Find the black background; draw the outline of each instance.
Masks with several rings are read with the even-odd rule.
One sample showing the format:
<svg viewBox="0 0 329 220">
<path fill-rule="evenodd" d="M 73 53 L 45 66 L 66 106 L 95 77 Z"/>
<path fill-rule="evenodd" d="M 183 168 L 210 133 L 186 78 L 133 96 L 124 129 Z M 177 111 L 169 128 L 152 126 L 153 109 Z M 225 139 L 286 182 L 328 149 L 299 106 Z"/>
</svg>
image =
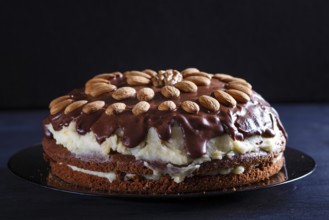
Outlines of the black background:
<svg viewBox="0 0 329 220">
<path fill-rule="evenodd" d="M 329 96 L 327 91 L 329 79 L 329 4 L 324 1 L 223 1 L 207 0 L 173 1 L 147 0 L 133 1 L 121 1 L 11 1 L 1 1 L 1 46 L 0 53 L 1 63 L 0 109 L 13 109 L 44 108 L 52 98 L 62 95 L 75 87 L 81 87 L 88 78 L 95 74 L 115 71 L 174 68 L 180 70 L 186 67 L 194 66 L 209 72 L 224 72 L 245 78 L 253 84 L 255 89 L 271 102 L 329 102 Z"/>
</svg>

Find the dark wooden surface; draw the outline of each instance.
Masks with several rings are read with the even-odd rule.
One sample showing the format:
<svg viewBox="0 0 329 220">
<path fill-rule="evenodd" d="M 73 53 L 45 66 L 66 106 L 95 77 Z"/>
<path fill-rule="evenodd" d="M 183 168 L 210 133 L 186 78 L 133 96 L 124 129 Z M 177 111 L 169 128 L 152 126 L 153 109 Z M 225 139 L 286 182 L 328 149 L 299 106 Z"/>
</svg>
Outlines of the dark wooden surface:
<svg viewBox="0 0 329 220">
<path fill-rule="evenodd" d="M 42 137 L 41 120 L 48 113 L 44 111 L 0 112 L 0 136 L 1 140 L 0 151 L 0 219 L 142 219 L 269 219 L 329 219 L 329 105 L 275 105 L 290 136 L 288 143 L 289 146 L 296 148 L 310 155 L 316 160 L 318 167 L 313 174 L 299 181 L 274 188 L 210 198 L 182 200 L 156 200 L 118 199 L 84 196 L 54 191 L 40 187 L 19 178 L 10 173 L 5 165 L 12 154 L 19 150 L 40 142 Z"/>
</svg>

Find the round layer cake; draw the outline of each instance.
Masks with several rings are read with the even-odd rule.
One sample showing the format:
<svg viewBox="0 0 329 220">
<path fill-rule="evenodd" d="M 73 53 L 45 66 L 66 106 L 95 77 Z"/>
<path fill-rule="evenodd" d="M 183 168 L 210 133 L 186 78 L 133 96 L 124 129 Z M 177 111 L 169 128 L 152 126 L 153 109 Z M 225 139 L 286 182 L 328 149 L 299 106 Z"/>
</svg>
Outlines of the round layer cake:
<svg viewBox="0 0 329 220">
<path fill-rule="evenodd" d="M 169 69 L 156 72 L 152 70 L 105 73 L 98 75 L 87 81 L 84 88 L 73 90 L 66 95 L 54 99 L 50 104 L 50 115 L 43 120 L 44 130 L 43 146 L 45 159 L 50 162 L 51 176 L 55 176 L 68 183 L 91 189 L 113 192 L 157 194 L 200 192 L 236 187 L 268 179 L 282 169 L 284 162 L 284 152 L 287 136 L 276 111 L 258 94 L 252 90 L 252 86 L 246 80 L 221 73 L 213 74 L 202 72 L 195 68 L 188 68 L 180 72 Z"/>
</svg>

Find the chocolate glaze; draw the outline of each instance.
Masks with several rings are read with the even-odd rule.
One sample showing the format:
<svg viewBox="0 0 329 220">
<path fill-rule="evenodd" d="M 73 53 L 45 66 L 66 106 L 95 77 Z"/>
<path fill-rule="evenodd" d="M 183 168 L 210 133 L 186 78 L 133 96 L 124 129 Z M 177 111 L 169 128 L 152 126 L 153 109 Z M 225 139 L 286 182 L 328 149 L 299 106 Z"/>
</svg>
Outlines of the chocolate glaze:
<svg viewBox="0 0 329 220">
<path fill-rule="evenodd" d="M 135 98 L 128 99 L 123 101 L 127 105 L 127 109 L 123 112 L 117 115 L 108 115 L 104 113 L 107 106 L 118 101 L 114 100 L 110 94 L 105 94 L 95 98 L 85 94 L 83 89 L 75 89 L 69 93 L 70 97 L 75 100 L 80 100 L 85 99 L 89 101 L 103 100 L 107 103 L 104 108 L 98 111 L 88 114 L 83 113 L 81 107 L 68 114 L 61 112 L 55 115 L 49 115 L 43 122 L 44 125 L 51 123 L 55 130 L 60 130 L 63 126 L 67 126 L 73 119 L 77 121 L 76 129 L 79 134 L 84 134 L 90 131 L 94 132 L 99 143 L 102 143 L 108 137 L 116 133 L 119 128 L 122 132 L 121 140 L 125 146 L 132 148 L 136 146 L 145 139 L 150 127 L 154 127 L 157 131 L 161 140 L 168 140 L 171 136 L 171 128 L 176 122 L 182 130 L 184 137 L 185 148 L 188 154 L 193 158 L 197 158 L 206 153 L 206 144 L 208 139 L 225 134 L 229 134 L 234 140 L 243 140 L 248 137 L 255 135 L 261 135 L 265 137 L 272 137 L 275 135 L 273 125 L 275 120 L 287 139 L 287 135 L 279 119 L 277 112 L 258 94 L 254 91 L 249 102 L 245 104 L 238 104 L 233 108 L 226 107 L 222 104 L 218 112 L 212 112 L 201 107 L 200 112 L 196 114 L 190 114 L 183 111 L 179 107 L 181 102 L 188 100 L 197 101 L 198 97 L 202 95 L 212 95 L 213 90 L 223 89 L 226 84 L 216 79 L 212 79 L 210 86 L 199 86 L 197 93 L 182 93 L 178 98 L 173 100 L 179 108 L 176 111 L 161 111 L 157 110 L 158 105 L 167 99 L 161 95 L 160 88 L 153 87 L 156 94 L 153 100 L 149 101 L 151 107 L 149 111 L 143 114 L 136 116 L 132 114 L 131 109 L 139 101 Z M 124 76 L 111 81 L 121 86 L 127 86 Z M 45 129 L 45 136 L 51 138 L 51 133 Z M 137 86 L 134 89 L 138 90 L 143 87 Z"/>
</svg>

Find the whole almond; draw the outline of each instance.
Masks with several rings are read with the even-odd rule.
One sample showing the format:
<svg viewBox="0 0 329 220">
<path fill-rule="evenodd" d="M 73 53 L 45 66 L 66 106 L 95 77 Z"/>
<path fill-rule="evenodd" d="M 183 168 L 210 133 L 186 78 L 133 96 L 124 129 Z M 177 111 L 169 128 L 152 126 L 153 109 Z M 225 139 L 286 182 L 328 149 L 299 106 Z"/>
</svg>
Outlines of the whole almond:
<svg viewBox="0 0 329 220">
<path fill-rule="evenodd" d="M 196 84 L 191 81 L 189 81 L 183 80 L 183 81 L 176 83 L 174 86 L 180 90 L 184 92 L 190 93 L 192 92 L 196 92 L 198 87 L 197 86 Z"/>
<path fill-rule="evenodd" d="M 252 90 L 246 86 L 240 83 L 228 83 L 226 86 L 227 89 L 233 89 L 238 90 L 242 92 L 243 92 L 249 96 L 253 95 L 252 94 Z"/>
<path fill-rule="evenodd" d="M 144 77 L 149 79 L 152 77 L 146 73 L 139 71 L 128 71 L 123 74 L 127 77 L 127 78 L 133 76 L 139 76 Z"/>
<path fill-rule="evenodd" d="M 91 91 L 97 86 L 102 85 L 109 85 L 110 83 L 110 81 L 102 78 L 94 78 L 90 80 L 85 84 L 85 93 L 89 95 L 90 95 Z"/>
<path fill-rule="evenodd" d="M 126 107 L 126 104 L 125 103 L 121 103 L 117 102 L 119 103 L 114 103 L 109 106 L 106 110 L 105 113 L 108 115 L 113 115 L 114 113 L 118 114 L 124 111 Z"/>
<path fill-rule="evenodd" d="M 65 106 L 67 106 L 73 102 L 73 100 L 71 99 L 65 99 L 52 105 L 52 108 L 51 106 L 50 111 L 51 115 L 54 115 L 58 113 L 65 108 L 67 107 Z"/>
<path fill-rule="evenodd" d="M 158 107 L 158 110 L 163 111 L 172 111 L 176 109 L 176 104 L 172 101 L 168 100 L 170 101 L 165 101 L 161 103 Z"/>
<path fill-rule="evenodd" d="M 230 81 L 243 82 L 247 82 L 245 79 L 237 77 L 233 77 Z"/>
<path fill-rule="evenodd" d="M 141 101 L 139 102 L 134 106 L 132 110 L 133 114 L 137 116 L 138 115 L 139 115 L 148 111 L 150 107 L 150 104 L 148 102 L 144 101 Z"/>
<path fill-rule="evenodd" d="M 84 105 L 89 101 L 85 100 L 78 100 L 80 101 L 76 101 L 70 104 L 65 108 L 64 113 L 65 114 L 67 114 L 75 110 Z"/>
<path fill-rule="evenodd" d="M 182 75 L 196 72 L 201 72 L 196 68 L 188 68 L 184 69 L 182 72 L 181 70 Z"/>
<path fill-rule="evenodd" d="M 205 86 L 209 85 L 211 81 L 210 80 L 209 78 L 202 76 L 189 76 L 185 78 L 184 79 L 184 80 L 191 81 L 195 83 L 196 85 L 201 86 Z"/>
<path fill-rule="evenodd" d="M 88 80 L 85 85 L 85 87 L 88 87 L 94 84 L 101 83 L 109 84 L 110 83 L 109 80 L 101 78 L 93 78 L 89 80 Z"/>
<path fill-rule="evenodd" d="M 105 73 L 99 74 L 93 77 L 94 78 L 98 78 L 109 79 L 118 77 L 120 78 L 124 75 L 120 72 L 116 71 L 116 72 L 109 73 Z"/>
<path fill-rule="evenodd" d="M 63 95 L 65 96 L 61 96 L 57 98 L 56 98 L 50 102 L 49 107 L 50 108 L 51 108 L 58 103 L 63 101 L 64 100 L 68 99 L 71 97 L 68 95 Z"/>
<path fill-rule="evenodd" d="M 183 101 L 181 105 L 182 109 L 188 113 L 198 113 L 200 109 L 199 105 L 196 103 L 192 101 Z"/>
<path fill-rule="evenodd" d="M 163 87 L 162 87 L 161 91 L 162 95 L 166 97 L 167 98 L 176 98 L 180 96 L 180 91 L 176 88 L 173 86 L 165 86 Z"/>
<path fill-rule="evenodd" d="M 211 97 L 206 95 L 203 95 L 199 97 L 199 101 L 200 103 L 203 107 L 215 112 L 219 110 L 220 106 L 219 102 L 215 99 Z"/>
<path fill-rule="evenodd" d="M 153 70 L 149 69 L 146 69 L 142 71 L 147 74 L 151 77 L 153 77 L 157 75 L 157 72 Z"/>
<path fill-rule="evenodd" d="M 216 90 L 215 92 L 214 90 L 214 95 L 217 100 L 223 105 L 230 107 L 232 107 L 236 106 L 237 103 L 235 99 L 229 94 L 221 90 Z"/>
<path fill-rule="evenodd" d="M 139 76 L 131 76 L 127 77 L 127 83 L 132 86 L 145 85 L 149 84 L 151 81 L 151 80 L 145 77 Z"/>
<path fill-rule="evenodd" d="M 233 84 L 238 84 L 243 85 L 249 88 L 250 89 L 252 89 L 252 85 L 249 83 L 245 81 L 235 81 L 234 79 L 226 84 L 228 85 L 226 86 L 235 85 Z"/>
<path fill-rule="evenodd" d="M 112 97 L 117 100 L 121 100 L 131 98 L 135 96 L 136 94 L 136 90 L 134 88 L 130 87 L 122 87 L 118 89 L 112 93 Z"/>
<path fill-rule="evenodd" d="M 249 101 L 250 99 L 250 97 L 246 94 L 238 90 L 232 89 L 227 90 L 225 91 L 232 96 L 237 102 L 241 103 L 245 103 Z"/>
<path fill-rule="evenodd" d="M 210 79 L 212 78 L 212 75 L 204 72 L 190 72 L 192 73 L 187 73 L 183 74 L 183 77 L 196 76 L 202 76 L 207 78 Z"/>
<path fill-rule="evenodd" d="M 105 102 L 103 101 L 95 101 L 91 102 L 85 105 L 82 110 L 84 113 L 89 114 L 93 112 L 97 111 L 103 108 L 105 104 Z"/>
<path fill-rule="evenodd" d="M 153 90 L 154 89 L 148 88 L 144 88 L 140 89 L 137 93 L 137 99 L 140 101 L 148 101 L 152 99 L 153 99 L 153 98 L 155 94 Z"/>
<path fill-rule="evenodd" d="M 110 84 L 98 83 L 99 84 L 94 84 L 92 88 L 91 87 L 90 92 L 86 89 L 86 94 L 88 94 L 87 92 L 89 92 L 89 93 L 92 97 L 96 97 L 105 93 L 108 93 L 113 91 L 116 90 L 117 87 L 114 85 Z"/>
<path fill-rule="evenodd" d="M 222 73 L 218 73 L 216 74 L 212 77 L 220 80 L 224 82 L 227 82 L 233 79 L 233 76 L 226 74 Z"/>
</svg>

